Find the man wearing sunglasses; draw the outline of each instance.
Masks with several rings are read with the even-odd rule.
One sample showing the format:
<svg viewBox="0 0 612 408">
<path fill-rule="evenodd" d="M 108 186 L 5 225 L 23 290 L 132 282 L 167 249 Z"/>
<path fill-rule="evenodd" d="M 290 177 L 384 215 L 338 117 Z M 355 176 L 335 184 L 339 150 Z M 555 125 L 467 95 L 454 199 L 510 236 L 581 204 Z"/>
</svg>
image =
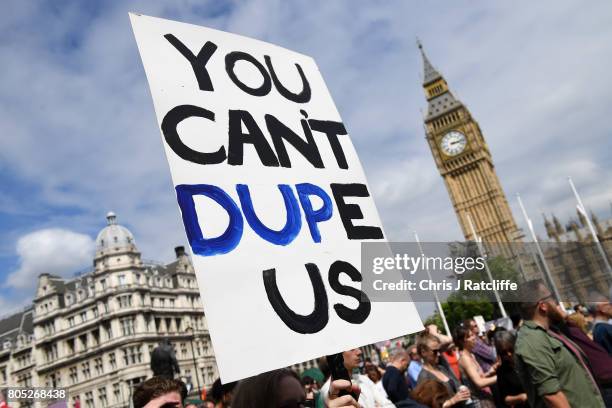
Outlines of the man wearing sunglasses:
<svg viewBox="0 0 612 408">
<path fill-rule="evenodd" d="M 529 402 L 532 408 L 547 407 L 563 408 L 574 407 L 605 407 L 597 384 L 589 367 L 588 359 L 576 344 L 563 335 L 552 331 L 551 323 L 562 319 L 557 303 L 548 289 L 539 279 L 521 285 L 520 290 L 524 300 L 520 304 L 521 312 L 524 322 L 519 330 L 515 350 L 516 369 L 527 393 Z"/>
</svg>

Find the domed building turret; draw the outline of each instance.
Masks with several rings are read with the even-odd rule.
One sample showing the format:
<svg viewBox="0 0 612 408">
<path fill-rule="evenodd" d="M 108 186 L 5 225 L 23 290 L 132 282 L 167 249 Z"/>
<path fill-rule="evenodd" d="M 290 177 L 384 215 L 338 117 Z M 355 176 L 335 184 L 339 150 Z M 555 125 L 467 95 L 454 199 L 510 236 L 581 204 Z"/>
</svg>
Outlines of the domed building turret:
<svg viewBox="0 0 612 408">
<path fill-rule="evenodd" d="M 0 320 L 0 388 L 11 386 L 27 387 L 42 386 L 53 388 L 69 386 L 67 393 L 71 407 L 80 399 L 88 407 L 126 407 L 130 395 L 138 384 L 151 376 L 151 352 L 160 342 L 169 340 L 176 349 L 176 357 L 181 368 L 181 380 L 191 384 L 191 396 L 198 396 L 200 388 L 209 388 L 218 375 L 210 337 L 194 269 L 184 247 L 175 247 L 176 258 L 168 263 L 142 260 L 130 229 L 118 224 L 116 215 L 111 212 L 106 215 L 107 222 L 97 236 L 93 271 L 82 272 L 67 278 L 46 273 L 39 276 L 38 287 L 32 303 L 26 310 Z"/>
<path fill-rule="evenodd" d="M 134 245 L 134 239 L 132 233 L 126 228 L 118 224 L 117 223 L 117 217 L 115 213 L 111 211 L 106 214 L 108 225 L 99 232 L 96 241 L 96 249 L 101 250 L 108 249 L 112 247 Z"/>
<path fill-rule="evenodd" d="M 94 260 L 95 271 L 100 272 L 112 268 L 119 268 L 128 266 L 132 267 L 141 264 L 140 253 L 136 247 L 133 235 L 127 228 L 117 223 L 117 216 L 113 211 L 107 213 L 107 226 L 100 231 L 96 239 L 96 254 Z"/>
</svg>

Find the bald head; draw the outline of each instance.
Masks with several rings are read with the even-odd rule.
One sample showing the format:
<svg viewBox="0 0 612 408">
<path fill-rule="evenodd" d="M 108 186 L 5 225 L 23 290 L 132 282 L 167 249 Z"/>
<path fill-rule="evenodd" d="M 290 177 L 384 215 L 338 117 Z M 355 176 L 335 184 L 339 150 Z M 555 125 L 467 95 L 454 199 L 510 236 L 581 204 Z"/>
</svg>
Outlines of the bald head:
<svg viewBox="0 0 612 408">
<path fill-rule="evenodd" d="M 390 358 L 391 365 L 392 365 L 402 372 L 406 370 L 408 366 L 409 362 L 409 355 L 404 349 L 399 349 L 392 354 Z"/>
<path fill-rule="evenodd" d="M 396 350 L 391 356 L 390 361 L 392 362 L 397 361 L 403 358 L 408 358 L 408 354 L 405 350 L 401 349 L 400 350 Z"/>
</svg>

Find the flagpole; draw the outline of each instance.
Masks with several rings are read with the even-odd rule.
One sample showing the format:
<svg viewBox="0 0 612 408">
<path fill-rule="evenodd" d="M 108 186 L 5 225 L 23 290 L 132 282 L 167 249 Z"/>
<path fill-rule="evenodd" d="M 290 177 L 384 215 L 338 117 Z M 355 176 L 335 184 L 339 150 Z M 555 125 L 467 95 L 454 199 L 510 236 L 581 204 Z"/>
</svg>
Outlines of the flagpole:
<svg viewBox="0 0 612 408">
<path fill-rule="evenodd" d="M 484 264 L 487 275 L 494 288 L 494 294 L 502 315 L 502 317 L 506 318 L 507 314 L 500 297 L 498 292 L 495 288 L 495 286 L 493 283 L 493 278 L 489 268 L 484 249 L 482 245 L 481 238 L 477 235 L 469 212 L 465 212 L 469 226 L 470 226 L 471 232 L 476 243 L 479 251 L 484 260 Z"/>
<path fill-rule="evenodd" d="M 582 214 L 586 220 L 587 224 L 597 248 L 603 260 L 608 274 L 610 279 L 612 279 L 612 269 L 605 253 L 598 238 L 595 230 L 588 215 L 581 199 L 575 187 L 571 177 L 568 177 L 568 181 L 578 203 L 577 208 Z"/>
<path fill-rule="evenodd" d="M 554 281 L 551 273 L 546 262 L 546 260 L 534 230 L 532 222 L 528 216 L 520 196 L 517 192 L 516 196 L 527 225 L 534 243 L 535 243 L 540 259 L 544 268 L 546 277 L 556 299 L 558 303 L 561 303 L 561 297 L 559 293 L 558 289 Z"/>
<path fill-rule="evenodd" d="M 447 336 L 452 337 L 446 318 L 445 314 L 438 296 L 437 290 L 433 289 L 435 301 L 445 329 Z M 419 239 L 418 235 L 416 231 L 414 231 L 414 236 L 422 256 L 425 255 Z M 431 275 L 429 269 L 425 268 L 427 272 L 429 280 L 432 281 Z"/>
</svg>

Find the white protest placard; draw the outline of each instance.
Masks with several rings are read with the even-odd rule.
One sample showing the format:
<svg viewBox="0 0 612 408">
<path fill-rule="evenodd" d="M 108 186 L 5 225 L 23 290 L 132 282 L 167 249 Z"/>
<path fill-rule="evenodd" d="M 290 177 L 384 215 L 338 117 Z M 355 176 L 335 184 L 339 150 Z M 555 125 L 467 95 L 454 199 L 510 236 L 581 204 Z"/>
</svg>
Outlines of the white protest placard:
<svg viewBox="0 0 612 408">
<path fill-rule="evenodd" d="M 208 28 L 133 14 L 129 15 L 149 83 L 167 157 L 198 280 L 220 376 L 226 382 L 420 330 L 422 325 L 413 303 L 372 303 L 360 290 L 360 243 L 385 240 L 381 223 L 356 152 L 316 64 L 310 57 L 264 42 Z"/>
</svg>

